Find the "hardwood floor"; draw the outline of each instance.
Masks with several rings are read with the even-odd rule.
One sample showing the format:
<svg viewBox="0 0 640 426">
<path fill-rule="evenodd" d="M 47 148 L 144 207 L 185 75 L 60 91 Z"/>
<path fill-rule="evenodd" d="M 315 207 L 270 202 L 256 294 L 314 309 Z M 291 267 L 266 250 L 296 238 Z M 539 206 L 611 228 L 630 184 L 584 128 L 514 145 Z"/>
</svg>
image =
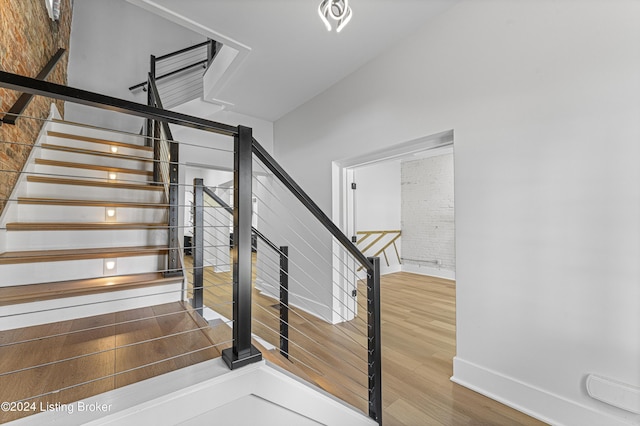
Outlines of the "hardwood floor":
<svg viewBox="0 0 640 426">
<path fill-rule="evenodd" d="M 381 291 L 382 297 L 383 387 L 384 419 L 386 425 L 545 425 L 539 421 L 450 381 L 452 373 L 452 360 L 455 354 L 455 283 L 452 281 L 407 273 L 397 273 L 382 277 Z"/>
<path fill-rule="evenodd" d="M 231 328 L 219 319 L 209 331 L 198 330 L 207 323 L 177 303 L 21 329 L 0 333 L 0 401 L 15 401 L 40 395 L 34 402 L 63 403 L 74 401 L 189 365 L 219 356 L 221 349 L 230 346 Z M 383 420 L 385 425 L 542 425 L 545 424 L 450 381 L 455 350 L 455 282 L 406 273 L 398 273 L 382 277 L 381 290 L 383 361 Z M 277 350 L 262 350 L 265 358 L 337 396 L 366 413 L 367 401 L 366 327 L 363 308 L 354 321 L 333 325 L 292 307 L 290 311 L 290 336 L 289 359 L 282 357 Z M 278 302 L 254 290 L 254 333 L 277 348 L 279 344 Z M 205 268 L 205 304 L 227 318 L 232 318 L 230 273 L 217 273 Z M 0 423 L 20 417 L 20 413 L 1 412 Z M 365 300 L 361 284 L 359 301 Z M 217 343 L 223 343 L 216 348 L 202 349 Z"/>
<path fill-rule="evenodd" d="M 452 373 L 452 360 L 456 352 L 455 327 L 455 282 L 448 280 L 407 273 L 398 273 L 383 276 L 381 282 L 381 310 L 383 357 L 383 420 L 385 425 L 435 425 L 505 425 L 545 425 L 539 421 L 450 381 Z M 286 360 L 274 350 L 264 354 L 266 358 L 316 384 L 366 413 L 367 409 L 366 343 L 364 309 L 360 309 L 358 318 L 348 323 L 330 325 L 302 311 L 292 308 L 290 314 L 290 360 Z M 277 301 L 254 291 L 253 332 L 275 346 L 279 346 Z M 213 273 L 210 268 L 205 268 L 205 303 L 227 318 L 231 318 L 231 279 L 228 273 Z M 359 300 L 364 301 L 364 284 L 359 287 Z"/>
<path fill-rule="evenodd" d="M 220 356 L 219 348 L 212 347 L 211 341 L 216 338 L 200 328 L 207 324 L 179 302 L 138 309 L 0 332 L 0 401 L 25 401 L 35 404 L 36 409 L 23 412 L 12 412 L 0 411 L 0 424 L 5 422 L 39 412 L 40 405 L 72 402 L 190 365 Z"/>
</svg>

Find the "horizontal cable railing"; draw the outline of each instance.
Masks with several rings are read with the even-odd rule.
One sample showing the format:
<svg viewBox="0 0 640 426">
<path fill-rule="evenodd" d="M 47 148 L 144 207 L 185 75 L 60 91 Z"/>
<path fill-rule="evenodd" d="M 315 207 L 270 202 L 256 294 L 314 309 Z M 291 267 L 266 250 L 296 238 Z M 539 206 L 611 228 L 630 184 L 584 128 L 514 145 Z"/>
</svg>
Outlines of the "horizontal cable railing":
<svg viewBox="0 0 640 426">
<path fill-rule="evenodd" d="M 190 249 L 194 259 L 184 258 L 186 276 L 203 273 L 202 283 L 159 290 L 156 295 L 180 294 L 180 302 L 192 298 L 193 312 L 183 306 L 201 332 L 211 329 L 206 323 L 233 333 L 228 338 L 218 339 L 208 333 L 210 345 L 231 346 L 222 350 L 222 358 L 230 368 L 238 368 L 267 357 L 366 412 L 381 424 L 381 386 L 379 292 L 379 259 L 366 257 L 340 230 L 251 135 L 251 129 L 241 126 L 235 127 L 166 110 L 11 74 L 0 72 L 0 87 L 31 93 L 128 114 L 161 123 L 158 130 L 141 137 L 141 146 L 169 140 L 163 129 L 170 124 L 206 132 L 196 137 L 202 141 L 212 134 L 234 136 L 233 148 L 186 141 L 182 146 L 224 152 L 224 158 L 233 158 L 233 167 L 221 165 L 221 169 L 233 170 L 233 183 L 229 192 L 233 223 L 229 223 L 229 210 L 204 191 L 208 200 L 196 200 L 192 207 L 202 206 L 201 214 L 193 218 L 194 223 L 202 223 L 200 231 L 214 237 L 199 244 L 194 237 L 191 244 L 179 249 Z M 150 177 L 147 190 L 160 192 L 158 203 L 169 208 L 190 209 L 186 200 L 196 193 L 189 183 L 170 180 L 169 187 L 178 196 L 166 198 L 163 177 Z M 174 223 L 169 219 L 164 225 L 153 224 L 146 230 L 180 234 L 192 227 L 192 223 Z M 182 163 L 172 154 L 150 159 L 149 164 L 168 164 L 171 170 Z M 163 337 L 140 338 L 141 345 L 157 344 Z M 367 270 L 367 280 L 358 279 L 357 269 L 361 266 Z M 175 272 L 176 268 L 169 263 L 156 269 Z M 134 185 L 135 179 L 128 176 L 120 185 Z M 217 309 L 223 312 L 209 319 L 206 313 Z M 216 261 L 204 262 L 206 249 Z M 126 350 L 128 343 L 114 345 L 114 350 Z M 100 378 L 90 378 L 79 382 L 81 387 Z M 133 294 L 114 298 L 122 301 L 137 297 Z M 108 176 L 88 179 L 108 183 Z M 170 252 L 176 247 L 159 238 Z M 202 308 L 195 294 L 202 290 Z M 201 251 L 203 258 L 196 263 L 195 257 Z M 94 357 L 102 350 L 87 351 Z M 167 352 L 166 360 L 178 356 Z M 257 235 L 261 235 L 273 243 L 266 243 Z M 146 297 L 153 291 L 140 290 Z M 11 203 L 19 197 L 7 196 Z M 71 355 L 64 362 L 74 362 Z M 207 301 L 208 294 L 217 297 Z M 289 332 L 283 334 L 283 323 Z M 113 372 L 102 377 L 115 377 Z M 109 224 L 108 211 L 104 220 Z M 151 360 L 150 365 L 163 361 Z M 21 179 L 30 177 L 20 173 Z M 35 151 L 49 148 L 40 146 Z"/>
<path fill-rule="evenodd" d="M 158 92 L 163 101 L 165 108 L 172 108 L 176 106 L 202 96 L 203 92 L 203 84 L 202 80 L 204 72 L 212 62 L 218 50 L 218 43 L 212 39 L 162 56 L 151 56 L 150 61 L 151 72 L 156 83 Z M 130 91 L 141 90 L 150 90 L 148 80 L 129 87 Z"/>
<path fill-rule="evenodd" d="M 153 177 L 153 164 L 159 164 L 161 169 L 184 165 L 167 156 L 154 161 L 153 150 L 145 144 L 150 138 L 153 145 L 168 142 L 163 133 L 157 138 L 54 119 L 42 119 L 21 115 L 19 125 L 44 127 L 35 145 L 17 138 L 17 134 L 0 132 L 1 152 L 29 152 L 27 166 L 21 170 L 10 169 L 3 163 L 0 172 L 1 181 L 12 179 L 18 182 L 15 192 L 1 196 L 0 204 L 6 205 L 0 221 L 0 398 L 37 410 L 0 413 L 0 423 L 38 412 L 43 406 L 68 403 L 199 362 L 219 357 L 223 349 L 233 346 L 233 319 L 206 322 L 188 305 L 182 275 L 171 280 L 164 277 L 174 271 L 166 262 L 170 252 L 167 236 L 172 228 L 182 233 L 186 225 L 170 226 L 168 220 L 169 203 L 164 190 L 166 178 L 156 182 Z M 185 147 L 213 153 L 233 154 L 233 147 L 203 147 L 196 143 L 183 142 Z M 128 192 L 151 193 L 153 198 L 127 197 Z M 186 211 L 189 207 L 179 202 L 175 208 Z M 185 192 L 185 186 L 176 183 L 177 192 Z M 37 385 L 19 386 L 20 383 L 41 383 Z M 109 270 L 107 266 L 112 260 L 115 268 Z"/>
</svg>

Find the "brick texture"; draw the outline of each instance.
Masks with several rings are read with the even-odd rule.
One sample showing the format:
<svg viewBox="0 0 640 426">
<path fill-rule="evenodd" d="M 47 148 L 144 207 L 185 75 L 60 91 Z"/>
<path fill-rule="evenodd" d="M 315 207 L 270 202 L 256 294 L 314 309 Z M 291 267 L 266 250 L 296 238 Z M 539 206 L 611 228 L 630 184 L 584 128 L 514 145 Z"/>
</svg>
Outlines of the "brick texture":
<svg viewBox="0 0 640 426">
<path fill-rule="evenodd" d="M 60 47 L 67 49 L 66 53 L 46 80 L 67 85 L 67 69 L 72 7 L 71 0 L 63 0 L 60 20 L 55 22 L 49 18 L 44 0 L 0 0 L 0 70 L 31 77 L 35 77 Z M 37 95 L 23 114 L 29 118 L 20 118 L 15 126 L 4 124 L 0 127 L 0 211 L 4 208 L 18 177 L 17 172 L 21 171 L 43 123 L 40 119 L 47 118 L 52 100 Z M 0 88 L 0 115 L 4 115 L 21 93 Z M 55 101 L 58 108 L 63 113 L 63 102 Z"/>
<path fill-rule="evenodd" d="M 402 228 L 402 255 L 408 262 L 455 272 L 455 250 L 453 164 L 453 154 L 446 154 L 413 161 L 403 162 L 401 168 L 401 180 L 402 202 L 401 216 Z"/>
</svg>

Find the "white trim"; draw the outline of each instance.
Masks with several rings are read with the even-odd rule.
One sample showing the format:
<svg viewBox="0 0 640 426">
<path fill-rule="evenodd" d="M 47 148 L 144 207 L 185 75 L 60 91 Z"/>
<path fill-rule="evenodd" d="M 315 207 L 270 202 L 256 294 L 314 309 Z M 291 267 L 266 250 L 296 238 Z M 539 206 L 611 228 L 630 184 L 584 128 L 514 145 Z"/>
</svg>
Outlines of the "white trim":
<svg viewBox="0 0 640 426">
<path fill-rule="evenodd" d="M 235 420 L 241 424 L 260 424 L 277 425 L 279 412 L 287 418 L 297 415 L 311 419 L 322 424 L 345 424 L 357 426 L 374 426 L 378 424 L 359 411 L 316 387 L 293 376 L 265 361 L 261 361 L 235 370 L 229 370 L 220 357 L 94 396 L 84 400 L 63 405 L 71 409 L 54 409 L 17 420 L 12 425 L 40 425 L 44 424 L 87 425 L 158 424 L 192 424 L 201 419 L 217 418 L 216 424 L 229 424 L 233 419 L 217 417 L 218 413 L 228 414 L 225 405 L 246 402 L 248 397 L 255 396 L 274 405 L 270 412 L 276 411 L 276 416 L 261 418 L 261 411 L 248 409 L 233 414 Z M 79 410 L 80 406 L 87 407 L 97 406 L 106 408 L 102 411 Z M 212 424 L 210 420 L 198 424 Z"/>
<path fill-rule="evenodd" d="M 354 168 L 381 162 L 414 157 L 419 154 L 421 158 L 428 154 L 439 155 L 453 151 L 454 130 L 449 130 L 396 144 L 376 150 L 350 158 L 332 161 L 332 221 L 344 232 L 348 232 L 348 223 L 355 223 L 354 219 L 350 218 L 349 214 L 354 215 L 353 209 L 348 212 L 348 192 L 347 188 L 350 184 L 348 180 L 350 170 Z M 344 251 L 335 243 L 332 258 L 334 272 L 338 270 L 342 262 L 339 254 Z M 441 270 L 434 270 L 424 274 L 449 279 L 455 279 L 455 273 L 451 274 L 447 273 L 443 275 Z M 349 283 L 337 282 L 334 277 L 334 293 L 345 294 L 344 288 Z M 333 306 L 332 310 L 334 318 L 338 315 L 337 307 Z M 405 265 L 402 265 L 401 271 L 405 271 Z M 415 273 L 424 273 L 425 268 L 420 272 Z"/>
<path fill-rule="evenodd" d="M 440 269 L 432 267 L 416 264 L 403 263 L 401 267 L 401 271 L 405 272 L 434 277 L 452 280 L 455 280 L 455 271 Z"/>
<path fill-rule="evenodd" d="M 320 310 L 331 311 L 330 307 L 311 299 L 293 293 L 289 293 L 289 305 L 305 312 L 325 322 L 335 324 L 343 321 L 333 322 L 320 314 L 319 312 L 313 311 L 303 305 L 305 304 L 313 306 L 317 306 Z M 274 304 L 279 302 L 279 294 L 275 293 L 275 287 L 269 284 L 265 281 L 261 279 L 256 279 L 255 284 L 255 288 L 263 295 L 274 300 Z"/>
<path fill-rule="evenodd" d="M 372 151 L 364 154 L 349 158 L 335 161 L 336 164 L 343 168 L 351 168 L 360 167 L 380 162 L 398 159 L 404 157 L 411 156 L 435 149 L 453 147 L 453 129 L 435 134 L 392 145 L 382 149 Z"/>
<path fill-rule="evenodd" d="M 571 400 L 511 377 L 462 359 L 457 356 L 453 359 L 454 373 L 450 380 L 544 422 L 557 426 L 603 426 L 630 426 L 638 423 L 629 417 L 625 419 L 615 415 L 613 409 L 608 413 Z M 615 411 L 622 413 L 619 409 Z"/>
</svg>

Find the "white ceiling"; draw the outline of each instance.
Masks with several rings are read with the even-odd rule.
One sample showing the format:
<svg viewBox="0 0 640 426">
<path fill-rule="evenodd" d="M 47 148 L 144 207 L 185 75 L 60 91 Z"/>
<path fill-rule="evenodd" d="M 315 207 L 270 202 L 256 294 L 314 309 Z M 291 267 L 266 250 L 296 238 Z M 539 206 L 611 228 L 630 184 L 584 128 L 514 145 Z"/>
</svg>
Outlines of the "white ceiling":
<svg viewBox="0 0 640 426">
<path fill-rule="evenodd" d="M 349 0 L 354 17 L 341 33 L 327 32 L 317 13 L 319 0 L 126 0 L 199 33 L 232 45 L 248 47 L 248 54 L 219 92 L 217 98 L 234 105 L 231 109 L 237 112 L 274 121 L 325 90 L 416 30 L 432 18 L 454 4 L 458 0 Z"/>
</svg>

